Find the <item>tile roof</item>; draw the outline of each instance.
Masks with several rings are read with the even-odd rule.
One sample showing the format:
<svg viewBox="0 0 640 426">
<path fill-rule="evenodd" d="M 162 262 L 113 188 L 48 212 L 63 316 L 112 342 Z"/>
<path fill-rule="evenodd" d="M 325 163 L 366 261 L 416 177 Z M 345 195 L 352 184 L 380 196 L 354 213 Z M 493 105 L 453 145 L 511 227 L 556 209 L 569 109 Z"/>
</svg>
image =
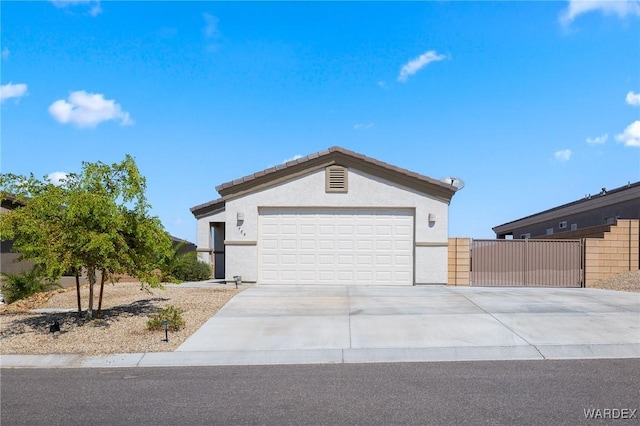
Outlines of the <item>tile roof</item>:
<svg viewBox="0 0 640 426">
<path fill-rule="evenodd" d="M 289 176 L 331 164 L 336 164 L 354 168 L 375 175 L 379 175 L 398 183 L 441 198 L 448 202 L 458 189 L 449 184 L 375 159 L 338 146 L 334 146 L 327 149 L 236 179 L 215 186 L 222 198 L 217 199 L 191 208 L 191 211 L 196 217 L 213 212 L 224 207 L 225 199 L 257 190 Z"/>
<path fill-rule="evenodd" d="M 412 178 L 418 179 L 430 184 L 439 186 L 450 191 L 452 186 L 441 181 L 398 167 L 389 164 L 338 146 L 334 146 L 325 150 L 314 153 L 285 163 L 277 166 L 268 168 L 262 171 L 251 174 L 216 186 L 218 192 L 223 191 L 231 187 L 244 183 L 302 164 L 321 158 L 326 157 L 333 153 L 338 153 L 382 168 L 390 171 L 400 173 Z"/>
</svg>

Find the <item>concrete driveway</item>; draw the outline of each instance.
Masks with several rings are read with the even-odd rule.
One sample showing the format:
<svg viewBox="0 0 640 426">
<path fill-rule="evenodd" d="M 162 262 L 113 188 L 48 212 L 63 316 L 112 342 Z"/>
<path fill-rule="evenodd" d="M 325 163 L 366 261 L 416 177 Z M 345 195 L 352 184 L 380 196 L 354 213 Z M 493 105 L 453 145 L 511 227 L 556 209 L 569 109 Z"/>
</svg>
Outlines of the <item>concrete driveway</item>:
<svg viewBox="0 0 640 426">
<path fill-rule="evenodd" d="M 591 289 L 521 288 L 482 288 L 431 286 L 401 287 L 362 287 L 254 286 L 239 294 L 181 345 L 177 350 L 193 363 L 219 364 L 430 361 L 441 360 L 604 358 L 640 357 L 640 294 Z"/>
</svg>

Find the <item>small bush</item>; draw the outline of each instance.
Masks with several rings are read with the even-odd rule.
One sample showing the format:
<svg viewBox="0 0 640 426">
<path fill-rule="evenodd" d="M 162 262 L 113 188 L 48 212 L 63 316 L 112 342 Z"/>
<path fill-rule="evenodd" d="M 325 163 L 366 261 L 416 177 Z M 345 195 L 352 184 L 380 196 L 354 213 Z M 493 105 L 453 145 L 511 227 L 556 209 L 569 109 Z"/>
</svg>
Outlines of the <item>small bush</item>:
<svg viewBox="0 0 640 426">
<path fill-rule="evenodd" d="M 2 273 L 2 293 L 6 303 L 12 303 L 18 300 L 24 299 L 37 293 L 45 292 L 57 287 L 61 287 L 58 283 L 51 279 L 43 276 L 36 266 L 30 270 L 24 271 L 19 273 L 11 274 Z"/>
<path fill-rule="evenodd" d="M 211 278 L 211 271 L 210 266 L 206 263 L 198 261 L 194 252 L 192 256 L 186 256 L 176 267 L 172 272 L 172 276 L 181 281 L 203 281 Z"/>
<path fill-rule="evenodd" d="M 169 282 L 198 281 L 206 280 L 211 278 L 211 272 L 210 267 L 207 263 L 198 261 L 196 252 L 179 253 L 182 245 L 178 245 L 166 259 L 160 269 L 162 273 L 162 281 Z"/>
<path fill-rule="evenodd" d="M 182 316 L 184 312 L 183 310 L 172 305 L 170 305 L 165 308 L 152 315 L 147 322 L 147 328 L 150 330 L 163 330 L 162 321 L 169 321 L 169 330 L 173 331 L 177 331 L 185 326 L 185 322 Z"/>
</svg>

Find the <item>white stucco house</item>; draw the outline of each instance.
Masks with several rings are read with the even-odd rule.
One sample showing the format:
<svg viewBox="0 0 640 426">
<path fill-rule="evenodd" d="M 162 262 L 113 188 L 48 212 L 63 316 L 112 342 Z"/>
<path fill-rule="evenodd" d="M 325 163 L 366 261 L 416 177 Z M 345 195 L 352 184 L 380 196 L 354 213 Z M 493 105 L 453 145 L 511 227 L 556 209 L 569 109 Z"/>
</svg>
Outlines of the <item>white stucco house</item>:
<svg viewBox="0 0 640 426">
<path fill-rule="evenodd" d="M 201 260 L 211 263 L 216 277 L 232 280 L 234 276 L 241 276 L 243 281 L 261 284 L 328 285 L 336 284 L 361 285 L 392 285 L 445 284 L 447 279 L 448 206 L 456 190 L 452 185 L 391 165 L 339 147 L 332 148 L 216 186 L 221 198 L 190 208 L 197 220 L 197 249 Z"/>
</svg>

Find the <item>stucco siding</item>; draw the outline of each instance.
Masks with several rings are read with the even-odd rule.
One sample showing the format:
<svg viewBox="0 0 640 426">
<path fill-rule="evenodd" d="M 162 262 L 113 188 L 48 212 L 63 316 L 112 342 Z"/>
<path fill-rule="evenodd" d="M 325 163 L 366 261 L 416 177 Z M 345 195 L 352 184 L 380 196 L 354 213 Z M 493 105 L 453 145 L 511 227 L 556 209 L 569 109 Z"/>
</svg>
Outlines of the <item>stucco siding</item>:
<svg viewBox="0 0 640 426">
<path fill-rule="evenodd" d="M 446 284 L 448 277 L 448 250 L 447 246 L 438 246 L 436 247 L 416 247 L 415 256 L 415 284 Z"/>
<path fill-rule="evenodd" d="M 258 242 L 258 220 L 260 207 L 303 207 L 386 208 L 410 208 L 415 209 L 414 243 L 442 243 L 441 247 L 416 247 L 414 280 L 419 283 L 446 283 L 447 277 L 448 205 L 445 201 L 422 194 L 359 171 L 350 169 L 348 179 L 348 193 L 325 193 L 325 170 L 320 169 L 292 180 L 255 192 L 226 201 L 226 240 L 232 242 Z M 226 245 L 226 276 L 229 280 L 235 275 L 242 275 L 243 280 L 254 281 L 258 278 L 257 245 Z M 214 221 L 210 216 L 199 220 L 198 246 L 210 244 L 208 224 Z M 436 221 L 429 223 L 429 214 L 434 215 Z M 241 221 L 236 220 L 239 216 L 245 219 Z M 201 225 L 201 221 L 207 225 Z"/>
</svg>

